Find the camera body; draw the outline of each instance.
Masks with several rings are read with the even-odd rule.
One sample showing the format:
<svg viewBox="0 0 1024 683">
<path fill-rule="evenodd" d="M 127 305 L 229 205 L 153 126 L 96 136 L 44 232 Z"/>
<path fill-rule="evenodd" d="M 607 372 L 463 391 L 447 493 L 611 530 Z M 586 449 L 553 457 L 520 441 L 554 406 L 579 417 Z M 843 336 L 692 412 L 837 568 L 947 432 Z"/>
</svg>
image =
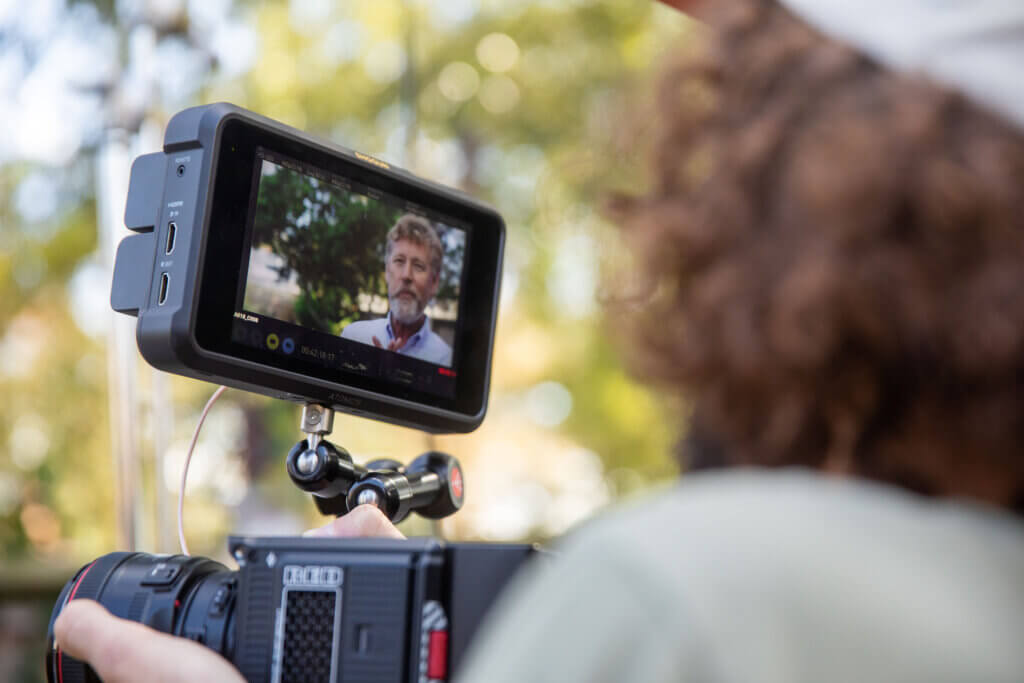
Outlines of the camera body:
<svg viewBox="0 0 1024 683">
<path fill-rule="evenodd" d="M 111 553 L 92 562 L 68 582 L 58 601 L 54 617 L 71 597 L 96 599 L 112 613 L 206 645 L 230 660 L 248 681 L 272 683 L 328 682 L 435 683 L 449 679 L 449 673 L 457 668 L 471 636 L 496 595 L 533 548 L 523 545 L 446 544 L 432 539 L 343 539 L 278 537 L 258 538 L 230 537 L 229 548 L 239 565 L 237 573 L 212 560 L 182 556 L 156 556 L 139 553 Z M 96 680 L 91 669 L 53 647 L 51 624 L 47 669 L 49 681 Z"/>
<path fill-rule="evenodd" d="M 120 242 L 110 300 L 114 310 L 138 316 L 137 339 L 140 352 L 151 365 L 166 371 L 294 401 L 318 403 L 340 411 L 433 432 L 469 432 L 481 423 L 486 410 L 505 230 L 501 217 L 492 208 L 455 190 L 422 179 L 365 154 L 342 148 L 235 106 L 222 103 L 182 110 L 168 122 L 162 151 L 138 157 L 133 164 L 125 215 L 126 226 L 135 233 Z M 385 267 L 398 223 L 425 225 L 431 245 L 431 282 L 401 281 Z M 387 348 L 401 296 L 415 301 L 428 322 L 400 348 Z"/>
</svg>

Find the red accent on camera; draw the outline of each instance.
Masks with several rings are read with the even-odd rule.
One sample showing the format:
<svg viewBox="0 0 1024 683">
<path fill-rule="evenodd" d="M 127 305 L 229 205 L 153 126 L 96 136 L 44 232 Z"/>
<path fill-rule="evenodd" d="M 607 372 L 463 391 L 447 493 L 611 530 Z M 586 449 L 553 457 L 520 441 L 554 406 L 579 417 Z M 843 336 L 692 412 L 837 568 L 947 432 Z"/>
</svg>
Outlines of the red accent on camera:
<svg viewBox="0 0 1024 683">
<path fill-rule="evenodd" d="M 464 494 L 463 487 L 463 478 L 461 469 L 457 466 L 451 468 L 449 479 L 452 491 L 457 498 L 462 499 Z"/>
<path fill-rule="evenodd" d="M 72 589 L 65 603 L 65 606 L 73 599 L 82 581 L 95 564 L 95 561 L 88 565 L 79 577 Z M 60 648 L 58 648 L 57 653 L 58 682 L 63 683 L 63 672 L 62 668 L 63 660 L 63 654 Z"/>
<path fill-rule="evenodd" d="M 447 655 L 448 635 L 447 631 L 431 631 L 429 635 L 429 642 L 427 676 L 430 679 L 445 679 L 447 675 Z"/>
</svg>

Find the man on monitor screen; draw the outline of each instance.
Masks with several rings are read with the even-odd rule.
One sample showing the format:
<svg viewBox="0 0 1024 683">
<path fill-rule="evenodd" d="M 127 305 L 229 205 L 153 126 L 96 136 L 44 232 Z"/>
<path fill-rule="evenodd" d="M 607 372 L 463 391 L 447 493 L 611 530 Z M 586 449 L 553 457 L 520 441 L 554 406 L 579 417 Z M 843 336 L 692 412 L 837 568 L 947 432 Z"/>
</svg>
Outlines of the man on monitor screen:
<svg viewBox="0 0 1024 683">
<path fill-rule="evenodd" d="M 343 329 L 341 337 L 382 348 L 440 365 L 451 367 L 452 350 L 442 338 L 431 330 L 430 321 L 425 312 L 426 306 L 437 293 L 440 283 L 443 249 L 437 233 L 427 220 L 407 213 L 388 231 L 385 258 L 385 278 L 388 290 L 389 314 L 379 319 L 354 322 Z"/>
</svg>

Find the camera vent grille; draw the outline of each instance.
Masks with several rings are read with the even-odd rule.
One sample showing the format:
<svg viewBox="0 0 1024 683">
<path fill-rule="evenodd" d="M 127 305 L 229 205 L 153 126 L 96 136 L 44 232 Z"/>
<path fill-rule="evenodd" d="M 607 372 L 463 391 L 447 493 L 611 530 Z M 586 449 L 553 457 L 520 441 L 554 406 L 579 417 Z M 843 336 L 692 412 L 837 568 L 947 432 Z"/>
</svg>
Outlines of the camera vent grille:
<svg viewBox="0 0 1024 683">
<path fill-rule="evenodd" d="M 331 680 L 336 600 L 336 591 L 288 591 L 285 614 L 285 627 L 281 668 L 281 683 L 317 683 Z"/>
</svg>

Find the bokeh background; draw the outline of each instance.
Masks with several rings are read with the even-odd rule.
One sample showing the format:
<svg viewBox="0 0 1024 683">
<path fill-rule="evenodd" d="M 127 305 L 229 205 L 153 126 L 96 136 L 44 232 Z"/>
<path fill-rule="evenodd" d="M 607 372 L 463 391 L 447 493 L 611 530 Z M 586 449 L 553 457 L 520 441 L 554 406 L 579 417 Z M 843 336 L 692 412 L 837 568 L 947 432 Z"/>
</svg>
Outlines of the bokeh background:
<svg viewBox="0 0 1024 683">
<path fill-rule="evenodd" d="M 434 526 L 414 517 L 402 525 L 407 535 L 437 533 L 453 539 L 546 541 L 613 502 L 670 482 L 676 473 L 668 452 L 679 433 L 679 411 L 628 377 L 616 347 L 614 322 L 601 318 L 601 298 L 614 297 L 622 244 L 599 210 L 608 193 L 643 189 L 645 148 L 656 66 L 672 46 L 686 43 L 694 28 L 682 15 L 646 0 L 0 0 L 0 672 L 0 681 L 42 681 L 43 638 L 55 594 L 79 565 L 114 549 L 176 552 L 175 507 L 183 458 L 199 413 L 215 386 L 158 373 L 141 362 L 134 344 L 134 319 L 113 315 L 108 306 L 113 248 L 126 234 L 122 221 L 128 169 L 134 155 L 158 150 L 169 115 L 191 105 L 227 100 L 479 196 L 499 208 L 509 227 L 489 414 L 483 426 L 470 435 L 429 437 L 414 431 L 339 415 L 331 438 L 361 461 L 386 457 L 406 462 L 431 447 L 448 451 L 463 460 L 469 501 L 458 515 Z M 283 458 L 300 435 L 298 406 L 230 390 L 214 408 L 201 435 L 189 478 L 185 514 L 190 550 L 226 561 L 226 533 L 287 534 L 323 523 L 309 498 L 290 485 Z"/>
</svg>

